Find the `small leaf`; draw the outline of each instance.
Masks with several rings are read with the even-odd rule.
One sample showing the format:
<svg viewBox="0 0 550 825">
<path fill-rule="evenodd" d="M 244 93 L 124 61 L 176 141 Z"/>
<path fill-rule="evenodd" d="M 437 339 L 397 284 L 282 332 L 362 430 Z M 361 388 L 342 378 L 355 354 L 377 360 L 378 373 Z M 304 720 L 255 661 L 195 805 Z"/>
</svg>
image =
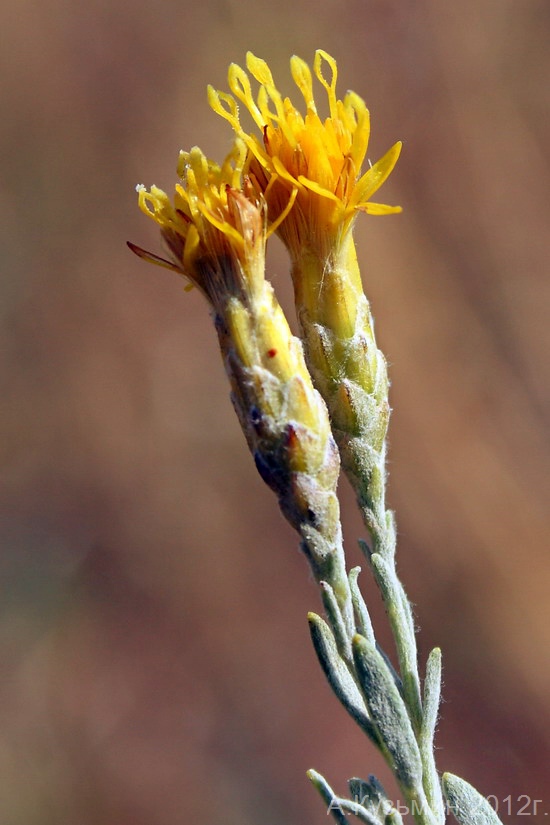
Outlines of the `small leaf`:
<svg viewBox="0 0 550 825">
<path fill-rule="evenodd" d="M 462 779 L 450 773 L 445 773 L 442 778 L 443 789 L 448 808 L 453 814 L 456 820 L 462 825 L 502 825 L 501 821 L 488 801 L 471 785 Z"/>
<path fill-rule="evenodd" d="M 433 742 L 436 726 L 441 693 L 441 652 L 440 648 L 434 648 L 429 655 L 426 667 L 426 674 L 424 682 L 424 703 L 423 712 L 422 733 L 430 743 Z"/>
<path fill-rule="evenodd" d="M 424 787 L 428 801 L 436 816 L 437 821 L 443 823 L 445 819 L 445 813 L 439 777 L 436 768 L 434 756 L 434 739 L 441 693 L 441 652 L 440 648 L 434 648 L 428 658 L 424 683 L 424 697 L 422 719 L 418 740 L 424 766 Z"/>
<path fill-rule="evenodd" d="M 323 776 L 311 769 L 307 771 L 307 775 L 324 800 L 327 806 L 327 814 L 330 813 L 339 825 L 348 825 L 345 813 L 341 806 L 338 798 Z"/>
<path fill-rule="evenodd" d="M 327 623 L 315 613 L 309 613 L 308 618 L 312 640 L 321 665 L 329 683 L 337 697 L 352 717 L 367 734 L 374 743 L 379 746 L 378 739 L 372 723 L 370 719 L 364 699 L 347 666 L 339 655 L 334 637 Z"/>
<path fill-rule="evenodd" d="M 373 553 L 370 559 L 371 566 L 377 583 L 380 589 L 396 643 L 403 690 L 410 716 L 416 730 L 420 725 L 422 717 L 420 686 L 417 663 L 417 652 L 414 625 L 411 607 L 402 585 L 398 578 L 394 567 L 378 553 Z"/>
<path fill-rule="evenodd" d="M 417 791 L 422 788 L 422 768 L 421 757 L 406 707 L 387 665 L 382 656 L 374 646 L 363 637 L 357 634 L 353 640 L 354 657 L 360 684 L 367 706 L 370 717 L 379 735 L 380 745 L 386 760 L 394 772 L 402 787 Z"/>
<path fill-rule="evenodd" d="M 369 612 L 358 584 L 358 576 L 361 571 L 361 567 L 356 567 L 349 571 L 348 577 L 353 605 L 359 632 L 373 644 L 375 644 L 375 636 Z"/>
<path fill-rule="evenodd" d="M 350 641 L 338 602 L 334 593 L 334 589 L 327 582 L 323 581 L 320 584 L 323 603 L 326 611 L 336 644 L 338 652 L 345 661 L 351 663 L 352 658 Z"/>
</svg>

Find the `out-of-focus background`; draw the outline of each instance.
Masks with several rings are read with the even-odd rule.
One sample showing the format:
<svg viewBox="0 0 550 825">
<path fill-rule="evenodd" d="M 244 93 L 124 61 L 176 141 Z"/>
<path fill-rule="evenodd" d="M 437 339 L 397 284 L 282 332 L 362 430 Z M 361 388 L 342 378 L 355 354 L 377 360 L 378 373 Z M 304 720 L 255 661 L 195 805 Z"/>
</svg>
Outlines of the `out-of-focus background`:
<svg viewBox="0 0 550 825">
<path fill-rule="evenodd" d="M 220 160 L 230 145 L 230 129 L 206 105 L 206 83 L 225 89 L 227 65 L 251 50 L 268 60 L 283 90 L 292 90 L 288 62 L 293 52 L 309 60 L 320 46 L 339 59 L 339 91 L 352 88 L 366 99 L 373 119 L 372 161 L 400 138 L 405 151 L 380 200 L 405 206 L 402 216 L 358 219 L 360 263 L 393 379 L 389 498 L 398 515 L 400 571 L 416 608 L 422 659 L 435 643 L 444 649 L 445 695 L 438 738 L 440 767 L 461 774 L 499 802 L 503 822 L 515 822 L 521 808 L 537 824 L 549 813 L 550 709 L 548 508 L 549 279 L 550 6 L 546 0 L 317 0 L 178 2 L 174 0 L 18 0 L 1 6 L 0 97 L 3 394 L 0 663 L 0 824 L 7 825 L 167 825 L 194 820 L 213 825 L 326 822 L 325 810 L 303 773 L 315 766 L 343 793 L 347 777 L 375 772 L 393 789 L 383 764 L 328 691 L 310 645 L 304 615 L 320 603 L 295 539 L 256 473 L 235 420 L 205 303 L 197 292 L 185 293 L 177 277 L 136 260 L 125 247 L 126 238 L 160 252 L 155 225 L 138 212 L 134 187 L 139 182 L 173 188 L 178 150 L 197 144 Z M 355 541 L 363 533 L 348 487 L 341 485 L 349 564 L 360 563 Z M 291 307 L 286 258 L 275 240 L 270 253 L 270 274 L 283 303 Z M 363 578 L 381 641 L 390 646 L 380 602 L 365 569 Z"/>
</svg>

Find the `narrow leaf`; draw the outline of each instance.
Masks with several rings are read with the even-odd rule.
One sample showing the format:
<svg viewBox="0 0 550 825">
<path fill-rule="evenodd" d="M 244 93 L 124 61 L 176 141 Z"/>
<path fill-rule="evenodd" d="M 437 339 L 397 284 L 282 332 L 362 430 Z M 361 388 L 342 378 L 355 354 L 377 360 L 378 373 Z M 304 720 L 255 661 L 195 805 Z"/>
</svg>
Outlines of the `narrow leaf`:
<svg viewBox="0 0 550 825">
<path fill-rule="evenodd" d="M 441 652 L 440 648 L 434 648 L 428 658 L 424 683 L 424 687 L 422 723 L 418 740 L 424 766 L 424 788 L 428 801 L 436 816 L 438 822 L 445 823 L 445 807 L 438 774 L 436 768 L 434 754 L 434 739 L 441 693 Z"/>
<path fill-rule="evenodd" d="M 434 648 L 429 655 L 427 662 L 425 679 L 424 684 L 424 700 L 422 732 L 426 739 L 433 743 L 436 727 L 441 691 L 441 652 L 440 648 Z"/>
<path fill-rule="evenodd" d="M 456 820 L 462 825 L 502 825 L 501 821 L 488 801 L 471 785 L 464 780 L 450 773 L 444 773 L 442 780 L 443 789 L 448 808 L 453 814 Z"/>
<path fill-rule="evenodd" d="M 324 778 L 314 770 L 311 769 L 307 771 L 307 775 L 327 805 L 327 814 L 330 813 L 338 825 L 349 825 L 345 814 L 339 803 L 338 798 L 330 786 Z"/>
<path fill-rule="evenodd" d="M 395 684 L 393 677 L 382 656 L 373 645 L 360 635 L 356 635 L 353 641 L 354 657 L 360 685 L 368 708 L 369 715 L 378 733 L 384 755 L 402 787 L 417 791 L 422 788 L 422 768 L 421 757 L 405 704 Z"/>
<path fill-rule="evenodd" d="M 372 570 L 380 590 L 392 629 L 396 644 L 403 689 L 410 715 L 416 729 L 421 721 L 421 700 L 417 661 L 417 653 L 415 633 L 411 607 L 402 585 L 397 576 L 395 569 L 378 553 L 373 553 L 370 559 Z"/>
<path fill-rule="evenodd" d="M 374 743 L 379 746 L 378 739 L 372 723 L 370 719 L 365 701 L 346 664 L 339 655 L 334 637 L 327 623 L 315 613 L 309 613 L 308 618 L 312 640 L 321 666 L 330 685 L 337 697 L 352 717 L 367 734 Z"/>
<path fill-rule="evenodd" d="M 349 662 L 352 660 L 351 647 L 349 636 L 332 586 L 323 580 L 320 584 L 323 603 L 326 611 L 336 644 L 338 652 L 343 659 Z"/>
<path fill-rule="evenodd" d="M 353 605 L 359 632 L 373 644 L 375 644 L 375 636 L 369 612 L 358 584 L 358 576 L 361 571 L 361 567 L 355 567 L 350 571 L 348 576 Z"/>
</svg>

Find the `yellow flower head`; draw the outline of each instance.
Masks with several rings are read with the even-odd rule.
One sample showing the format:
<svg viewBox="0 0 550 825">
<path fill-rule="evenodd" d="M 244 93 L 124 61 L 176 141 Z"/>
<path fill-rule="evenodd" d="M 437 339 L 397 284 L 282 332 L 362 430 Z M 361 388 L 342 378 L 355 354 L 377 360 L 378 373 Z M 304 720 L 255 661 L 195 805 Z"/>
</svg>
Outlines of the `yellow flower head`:
<svg viewBox="0 0 550 825">
<path fill-rule="evenodd" d="M 317 49 L 312 70 L 328 96 L 329 116 L 323 120 L 319 116 L 314 98 L 312 73 L 308 65 L 295 55 L 290 61 L 292 76 L 305 101 L 305 117 L 288 98 L 283 98 L 276 87 L 269 66 L 251 53 L 247 54 L 247 69 L 260 86 L 255 100 L 248 74 L 236 64 L 230 65 L 228 79 L 232 95 L 208 88 L 209 101 L 215 112 L 227 119 L 249 149 L 248 170 L 267 200 L 270 220 L 277 220 L 292 207 L 290 219 L 280 223 L 280 232 L 292 255 L 299 255 L 305 246 L 313 246 L 316 251 L 328 250 L 346 235 L 359 211 L 377 215 L 399 212 L 401 208 L 370 202 L 371 198 L 391 173 L 400 153 L 401 143 L 397 143 L 378 161 L 362 174 L 361 170 L 366 156 L 370 132 L 369 113 L 363 100 L 353 92 L 347 92 L 343 100 L 336 97 L 337 66 L 335 60 L 324 51 Z M 262 138 L 247 133 L 241 124 L 236 98 L 244 104 L 261 132 Z M 324 76 L 325 64 L 330 68 L 330 80 Z"/>
<path fill-rule="evenodd" d="M 178 167 L 179 182 L 176 186 L 173 200 L 160 188 L 152 185 L 149 191 L 141 184 L 137 188 L 140 206 L 144 213 L 155 220 L 161 229 L 161 234 L 170 254 L 169 261 L 132 244 L 129 247 L 141 257 L 182 274 L 201 290 L 215 307 L 235 295 L 243 298 L 250 297 L 263 282 L 266 232 L 266 205 L 263 196 L 256 191 L 243 173 L 247 150 L 243 142 L 238 139 L 221 167 L 208 159 L 197 146 L 189 152 L 180 152 Z"/>
</svg>

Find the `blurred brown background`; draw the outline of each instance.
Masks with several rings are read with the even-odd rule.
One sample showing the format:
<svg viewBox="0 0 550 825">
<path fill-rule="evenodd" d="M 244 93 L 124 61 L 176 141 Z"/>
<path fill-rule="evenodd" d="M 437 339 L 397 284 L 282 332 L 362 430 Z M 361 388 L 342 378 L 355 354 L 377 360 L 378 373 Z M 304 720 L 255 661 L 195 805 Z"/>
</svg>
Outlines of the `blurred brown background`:
<svg viewBox="0 0 550 825">
<path fill-rule="evenodd" d="M 550 813 L 548 478 L 548 296 L 550 5 L 547 0 L 337 0 L 265 2 L 146 0 L 16 0 L 1 5 L 0 126 L 2 278 L 3 445 L 0 655 L 0 824 L 13 825 L 164 825 L 198 820 L 209 825 L 327 822 L 323 806 L 303 774 L 308 766 L 320 769 L 341 792 L 349 775 L 388 774 L 326 687 L 309 643 L 304 613 L 319 606 L 317 595 L 291 533 L 253 467 L 233 414 L 206 306 L 197 291 L 186 295 L 177 277 L 145 265 L 127 252 L 125 239 L 159 250 L 156 228 L 136 210 L 135 183 L 173 188 L 177 150 L 196 144 L 220 159 L 230 144 L 230 130 L 206 106 L 206 83 L 225 89 L 226 66 L 250 49 L 268 60 L 283 89 L 291 91 L 288 57 L 294 52 L 309 60 L 320 46 L 339 59 L 341 93 L 351 87 L 367 100 L 373 119 L 373 161 L 400 137 L 405 151 L 380 200 L 405 206 L 402 217 L 359 219 L 357 233 L 363 272 L 393 379 L 390 500 L 399 517 L 401 574 L 416 606 L 422 659 L 434 643 L 444 647 L 445 695 L 438 742 L 440 767 L 460 774 L 499 799 L 504 822 L 514 822 L 523 803 L 532 823 Z M 341 485 L 349 563 L 360 562 L 354 539 L 363 533 L 348 488 Z M 274 242 L 269 266 L 277 291 L 290 307 L 286 258 Z M 390 645 L 377 596 L 365 570 L 363 575 L 381 640 Z"/>
</svg>

